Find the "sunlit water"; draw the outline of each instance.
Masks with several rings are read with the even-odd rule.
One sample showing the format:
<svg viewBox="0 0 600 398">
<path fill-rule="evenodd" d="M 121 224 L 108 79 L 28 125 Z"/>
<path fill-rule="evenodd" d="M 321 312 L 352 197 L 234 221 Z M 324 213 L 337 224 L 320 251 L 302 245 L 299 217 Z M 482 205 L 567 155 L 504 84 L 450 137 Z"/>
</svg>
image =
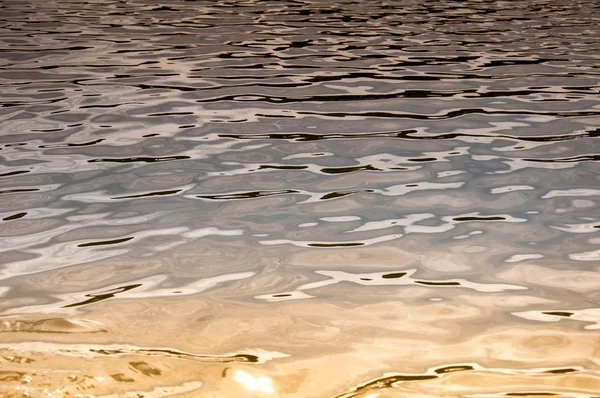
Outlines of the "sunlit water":
<svg viewBox="0 0 600 398">
<path fill-rule="evenodd" d="M 0 0 L 0 397 L 69 397 L 479 397 L 548 396 L 585 398 L 600 397 L 600 144 L 600 2 L 594 1 L 262 1 L 76 1 Z"/>
</svg>

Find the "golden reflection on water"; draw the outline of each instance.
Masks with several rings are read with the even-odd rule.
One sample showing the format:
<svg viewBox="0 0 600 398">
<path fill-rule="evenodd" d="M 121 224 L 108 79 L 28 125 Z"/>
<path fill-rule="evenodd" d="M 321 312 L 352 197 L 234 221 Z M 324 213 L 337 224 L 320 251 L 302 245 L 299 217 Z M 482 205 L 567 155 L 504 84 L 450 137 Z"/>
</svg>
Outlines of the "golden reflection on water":
<svg viewBox="0 0 600 398">
<path fill-rule="evenodd" d="M 204 292 L 153 296 L 150 288 L 130 296 L 119 294 L 78 307 L 69 307 L 64 300 L 77 300 L 82 294 L 74 292 L 65 297 L 53 296 L 60 302 L 41 305 L 48 313 L 20 311 L 18 306 L 0 323 L 0 389 L 2 397 L 40 396 L 57 397 L 356 397 L 492 397 L 525 396 L 593 397 L 600 392 L 600 337 L 593 327 L 598 321 L 593 309 L 571 310 L 572 316 L 566 316 L 575 285 L 567 281 L 563 295 L 551 296 L 532 290 L 474 290 L 466 286 L 399 284 L 358 284 L 351 282 L 318 284 L 325 279 L 317 270 L 355 269 L 362 274 L 395 275 L 387 279 L 393 283 L 415 265 L 419 257 L 394 249 L 369 249 L 305 251 L 295 249 L 286 255 L 280 250 L 261 252 L 267 268 L 250 281 L 230 278 Z M 277 291 L 282 286 L 299 286 L 312 284 L 311 297 L 272 302 L 256 299 L 260 292 Z M 75 274 L 57 270 L 52 278 L 38 278 L 48 288 L 71 276 L 82 279 L 81 269 Z M 527 280 L 545 283 L 539 266 L 523 267 Z M 500 279 L 491 274 L 487 283 L 519 281 L 508 266 Z M 269 262 L 277 257 L 294 266 L 297 274 L 278 272 L 281 263 Z M 256 252 L 239 257 L 254 263 Z M 557 273 L 547 272 L 551 285 Z M 194 279 L 185 286 L 203 285 Z M 418 272 L 426 276 L 427 270 L 419 267 Z M 578 287 L 589 292 L 586 282 Z M 181 252 L 177 254 L 179 260 L 187 258 Z M 27 302 L 21 309 L 32 308 Z"/>
</svg>

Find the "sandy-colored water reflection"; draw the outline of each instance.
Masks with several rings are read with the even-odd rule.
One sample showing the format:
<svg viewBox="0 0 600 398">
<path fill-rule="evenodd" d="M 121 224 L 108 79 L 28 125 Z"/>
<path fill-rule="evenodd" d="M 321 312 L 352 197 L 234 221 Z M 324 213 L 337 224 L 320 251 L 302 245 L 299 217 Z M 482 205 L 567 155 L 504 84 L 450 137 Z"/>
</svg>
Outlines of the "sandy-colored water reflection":
<svg viewBox="0 0 600 398">
<path fill-rule="evenodd" d="M 264 266 L 249 279 L 224 278 L 203 291 L 189 291 L 190 287 L 203 286 L 201 271 L 195 281 L 154 281 L 146 274 L 127 284 L 151 286 L 127 291 L 97 287 L 90 273 L 90 291 L 57 295 L 43 302 L 14 304 L 0 326 L 1 396 L 159 397 L 166 396 L 213 397 L 490 397 L 550 395 L 569 397 L 592 397 L 600 391 L 600 335 L 590 326 L 599 321 L 588 308 L 586 316 L 568 315 L 571 285 L 553 297 L 529 286 L 519 290 L 477 290 L 464 285 L 397 283 L 408 275 L 415 281 L 428 279 L 426 269 L 418 267 L 421 257 L 394 249 L 366 249 L 301 251 L 294 249 L 285 255 L 282 250 L 268 249 L 239 256 L 255 266 L 262 257 Z M 83 277 L 81 266 L 76 274 L 61 269 L 27 283 L 47 289 Z M 382 278 L 365 282 L 346 280 L 323 284 L 323 269 Z M 494 274 L 478 285 L 518 286 L 517 279 L 532 285 L 535 281 L 511 276 L 515 273 L 507 267 L 501 280 Z M 278 293 L 282 286 L 293 290 L 306 285 L 307 297 L 288 296 L 286 301 L 271 301 L 259 299 L 266 292 Z M 177 270 L 175 259 L 184 264 L 187 255 L 180 253 L 162 262 L 162 267 Z M 95 302 L 72 306 L 86 297 L 101 297 Z M 93 295 L 93 291 L 112 291 L 112 296 Z M 544 274 L 532 264 L 526 272 Z M 118 275 L 117 269 L 126 263 L 114 264 L 113 275 Z M 170 289 L 178 293 L 153 295 Z M 412 276 L 406 271 L 418 266 Z M 243 271 L 234 263 L 231 270 Z M 229 252 L 240 255 L 232 245 Z M 96 271 L 101 263 L 87 269 Z M 284 271 L 287 265 L 296 272 Z"/>
</svg>

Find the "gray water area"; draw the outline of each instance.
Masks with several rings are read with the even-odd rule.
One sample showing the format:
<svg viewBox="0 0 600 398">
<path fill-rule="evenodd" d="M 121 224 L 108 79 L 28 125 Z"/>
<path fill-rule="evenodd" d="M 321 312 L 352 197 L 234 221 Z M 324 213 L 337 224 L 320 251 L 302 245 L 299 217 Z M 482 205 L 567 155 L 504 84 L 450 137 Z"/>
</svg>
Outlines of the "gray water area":
<svg viewBox="0 0 600 398">
<path fill-rule="evenodd" d="M 600 94 L 600 2 L 592 0 L 460 1 L 175 0 L 91 1 L 0 0 L 0 397 L 40 396 L 67 397 L 492 397 L 545 395 L 586 398 L 600 395 Z"/>
</svg>

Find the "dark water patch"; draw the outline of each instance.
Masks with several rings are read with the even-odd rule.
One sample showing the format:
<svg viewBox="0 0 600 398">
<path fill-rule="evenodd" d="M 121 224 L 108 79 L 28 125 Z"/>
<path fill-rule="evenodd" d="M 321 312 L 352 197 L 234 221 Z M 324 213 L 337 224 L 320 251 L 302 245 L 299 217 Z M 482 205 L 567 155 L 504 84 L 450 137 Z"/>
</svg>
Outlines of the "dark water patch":
<svg viewBox="0 0 600 398">
<path fill-rule="evenodd" d="M 336 191 L 335 192 L 331 192 L 321 196 L 319 199 L 322 200 L 328 200 L 341 198 L 360 192 L 358 191 L 345 191 L 347 192 L 339 191 L 341 192 Z"/>
<path fill-rule="evenodd" d="M 50 48 L 38 49 L 40 48 L 32 49 L 21 48 L 17 49 L 13 49 L 10 51 L 27 52 L 39 52 L 39 53 L 55 51 L 76 51 L 83 50 L 92 49 L 95 47 L 81 46 L 72 46 L 70 47 L 64 47 Z M 43 22 L 32 21 L 28 21 L 28 23 L 41 23 Z M 80 31 L 76 32 L 80 33 Z"/>
<path fill-rule="evenodd" d="M 81 109 L 96 109 L 115 108 L 121 106 L 127 105 L 140 104 L 141 103 L 119 103 L 115 104 L 102 104 L 86 105 L 82 105 L 77 108 Z"/>
<path fill-rule="evenodd" d="M 159 191 L 142 194 L 124 196 L 114 197 L 110 199 L 127 199 L 140 198 L 158 196 L 163 196 L 174 195 L 182 191 L 183 190 L 172 190 L 168 191 Z"/>
<path fill-rule="evenodd" d="M 0 195 L 5 194 L 21 193 L 26 192 L 30 192 L 39 191 L 41 190 L 36 188 L 32 188 L 30 189 L 12 189 L 0 191 Z"/>
<path fill-rule="evenodd" d="M 382 169 L 377 168 L 370 164 L 369 165 L 349 167 L 324 168 L 321 168 L 320 171 L 326 174 L 340 174 L 351 173 L 361 171 L 382 171 Z"/>
<path fill-rule="evenodd" d="M 248 171 L 265 170 L 269 169 L 278 170 L 301 170 L 309 168 L 306 166 L 297 165 L 299 166 L 285 165 L 261 165 L 256 169 L 252 169 Z"/>
<path fill-rule="evenodd" d="M 462 285 L 458 282 L 451 281 L 445 282 L 422 281 L 415 281 L 416 284 L 424 285 L 429 286 L 459 286 Z"/>
<path fill-rule="evenodd" d="M 473 216 L 469 217 L 457 217 L 453 218 L 454 221 L 461 222 L 465 222 L 474 221 L 478 222 L 485 221 L 505 221 L 506 219 L 505 217 L 497 216 L 487 216 L 489 217 L 481 216 Z"/>
<path fill-rule="evenodd" d="M 307 246 L 312 247 L 324 248 L 343 247 L 351 247 L 364 246 L 365 244 L 366 243 L 358 242 L 349 242 L 347 243 L 308 243 Z"/>
<path fill-rule="evenodd" d="M 154 84 L 138 84 L 134 86 L 142 90 L 161 89 L 181 91 L 187 92 L 185 91 L 195 91 L 199 90 L 199 89 L 191 87 L 181 86 L 166 85 Z"/>
<path fill-rule="evenodd" d="M 14 214 L 10 216 L 8 216 L 2 219 L 4 221 L 9 221 L 19 219 L 27 215 L 29 213 L 25 212 L 21 212 L 21 213 Z"/>
<path fill-rule="evenodd" d="M 408 273 L 404 272 L 400 272 L 396 273 L 393 273 L 385 274 L 381 276 L 384 279 L 391 279 L 400 278 L 406 275 Z"/>
<path fill-rule="evenodd" d="M 549 315 L 564 317 L 570 317 L 575 314 L 571 313 L 573 312 L 555 311 L 552 311 L 548 312 L 542 312 L 542 314 Z"/>
<path fill-rule="evenodd" d="M 116 74 L 111 77 L 111 79 L 120 79 L 137 78 L 143 75 L 139 74 Z M 156 72 L 151 74 L 151 75 L 156 77 L 173 76 L 179 76 L 179 74 L 177 73 L 158 73 Z"/>
<path fill-rule="evenodd" d="M 0 177 L 6 177 L 18 175 L 28 173 L 31 171 L 29 170 L 20 170 L 16 171 L 8 172 L 4 173 L 0 173 Z"/>
<path fill-rule="evenodd" d="M 112 51 L 107 54 L 132 54 L 130 53 L 137 54 L 147 54 L 156 53 L 157 51 L 164 50 L 168 49 L 170 47 L 164 47 L 159 49 L 157 48 L 149 49 L 145 50 L 137 49 L 128 50 L 125 49 Z"/>
<path fill-rule="evenodd" d="M 40 145 L 39 148 L 54 148 L 73 147 L 78 147 L 89 146 L 97 144 L 101 142 L 105 141 L 104 137 L 99 139 L 83 143 L 70 143 L 52 144 Z"/>
<path fill-rule="evenodd" d="M 474 366 L 468 365 L 453 365 L 455 366 L 450 366 L 439 368 L 434 370 L 435 373 L 439 374 L 454 373 L 452 372 L 468 371 L 475 370 Z"/>
<path fill-rule="evenodd" d="M 195 113 L 191 112 L 164 112 L 162 113 L 158 113 L 148 114 L 147 116 L 153 117 L 160 116 L 177 116 L 188 115 L 192 115 Z"/>
<path fill-rule="evenodd" d="M 59 132 L 64 131 L 64 129 L 60 128 L 56 128 L 58 129 L 32 129 L 29 131 L 36 132 L 42 132 L 46 133 Z"/>
<path fill-rule="evenodd" d="M 294 190 L 274 190 L 272 191 L 253 191 L 236 193 L 213 195 L 196 195 L 197 198 L 213 200 L 232 200 L 251 199 L 269 196 L 299 193 L 301 192 Z"/>
<path fill-rule="evenodd" d="M 164 162 L 170 161 L 190 159 L 190 156 L 169 156 L 165 157 L 142 157 L 120 158 L 106 158 L 94 159 L 88 160 L 89 163 L 102 162 L 127 163 L 132 163 L 141 162 L 145 163 Z"/>
<path fill-rule="evenodd" d="M 431 157 L 432 158 L 423 158 L 407 159 L 408 161 L 413 162 L 427 162 L 436 161 L 439 159 L 435 158 Z"/>
<path fill-rule="evenodd" d="M 117 244 L 129 241 L 135 238 L 133 237 L 127 237 L 129 238 L 125 238 L 112 240 L 99 241 L 86 243 L 79 244 L 76 246 L 81 247 L 86 247 L 97 246 L 108 245 Z"/>
<path fill-rule="evenodd" d="M 517 65 L 534 65 L 541 64 L 554 61 L 560 62 L 565 60 L 558 58 L 553 59 L 551 58 L 542 58 L 538 59 L 530 59 L 532 60 L 523 59 L 519 60 L 515 59 L 495 60 L 478 65 L 483 68 L 492 67 L 506 66 Z"/>
<path fill-rule="evenodd" d="M 285 119 L 294 119 L 297 117 L 293 115 L 275 114 L 273 114 L 257 113 L 256 116 L 262 118 L 266 118 Z"/>
<path fill-rule="evenodd" d="M 560 374 L 573 373 L 579 371 L 578 369 L 570 368 L 563 368 L 559 369 L 554 369 L 545 371 L 545 373 L 556 374 Z"/>
<path fill-rule="evenodd" d="M 91 304 L 106 300 L 115 297 L 118 293 L 123 293 L 136 288 L 142 286 L 142 284 L 133 284 L 113 289 L 102 293 L 86 294 L 85 297 L 90 297 L 90 299 L 67 305 L 61 307 L 66 308 L 77 307 Z"/>
<path fill-rule="evenodd" d="M 596 161 L 600 161 L 600 155 L 582 155 L 574 157 L 566 158 L 560 158 L 548 159 L 544 158 L 532 159 L 530 158 L 522 160 L 531 162 L 554 163 L 568 163 L 577 162 Z"/>
</svg>

